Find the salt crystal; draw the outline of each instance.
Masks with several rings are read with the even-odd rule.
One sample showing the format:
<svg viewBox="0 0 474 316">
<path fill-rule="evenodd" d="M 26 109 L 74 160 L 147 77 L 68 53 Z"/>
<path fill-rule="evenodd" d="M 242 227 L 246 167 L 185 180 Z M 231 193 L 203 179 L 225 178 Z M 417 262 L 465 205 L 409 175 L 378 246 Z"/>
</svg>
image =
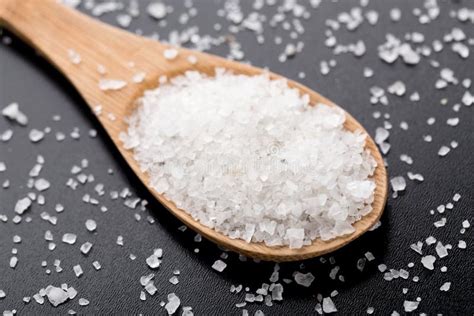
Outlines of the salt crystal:
<svg viewBox="0 0 474 316">
<path fill-rule="evenodd" d="M 152 17 L 155 19 L 163 19 L 167 14 L 167 10 L 165 4 L 164 4 L 160 2 L 151 2 L 147 7 L 147 13 Z"/>
<path fill-rule="evenodd" d="M 431 255 L 428 255 L 421 258 L 421 262 L 425 268 L 430 269 L 428 270 L 433 270 L 434 268 L 434 263 L 436 260 L 436 258 L 435 257 Z"/>
<path fill-rule="evenodd" d="M 179 307 L 181 302 L 178 296 L 174 293 L 169 293 L 167 299 L 168 297 L 168 302 L 166 303 L 165 308 L 167 311 L 169 316 L 175 313 Z"/>
<path fill-rule="evenodd" d="M 11 269 L 12 268 L 15 269 L 17 265 L 18 261 L 18 258 L 16 256 L 12 256 L 10 259 L 9 265 Z"/>
<path fill-rule="evenodd" d="M 405 300 L 403 304 L 405 313 L 406 312 L 411 312 L 417 309 L 419 304 L 419 302 L 417 301 L 411 301 Z"/>
<path fill-rule="evenodd" d="M 295 281 L 296 283 L 305 287 L 310 287 L 315 278 L 313 274 L 311 273 L 307 273 L 305 274 L 300 272 L 296 272 L 294 276 Z"/>
<path fill-rule="evenodd" d="M 466 249 L 467 247 L 467 245 L 465 241 L 461 240 L 459 240 L 458 243 L 458 248 L 462 249 Z"/>
<path fill-rule="evenodd" d="M 151 269 L 155 269 L 159 267 L 161 262 L 161 260 L 154 254 L 153 254 L 147 258 L 146 261 L 146 262 Z"/>
<path fill-rule="evenodd" d="M 406 186 L 406 182 L 404 178 L 405 177 L 399 176 L 395 177 L 390 179 L 390 183 L 394 192 L 400 192 L 405 190 Z"/>
<path fill-rule="evenodd" d="M 87 219 L 85 223 L 86 229 L 90 232 L 92 232 L 96 230 L 97 226 L 96 222 L 94 220 L 90 219 L 88 219 L 88 221 Z"/>
<path fill-rule="evenodd" d="M 79 265 L 75 265 L 74 267 L 73 265 L 73 270 L 76 276 L 76 277 L 80 277 L 83 273 L 82 267 Z"/>
<path fill-rule="evenodd" d="M 445 292 L 449 291 L 449 290 L 451 286 L 451 282 L 445 282 L 440 288 L 440 290 Z"/>
<path fill-rule="evenodd" d="M 84 298 L 79 298 L 78 302 L 80 306 L 85 306 L 89 305 L 90 302 L 86 299 Z"/>
<path fill-rule="evenodd" d="M 168 60 L 173 60 L 178 56 L 179 52 L 177 49 L 172 48 L 170 49 L 165 49 L 163 53 L 163 56 Z"/>
<path fill-rule="evenodd" d="M 146 73 L 144 72 L 139 72 L 133 75 L 135 76 L 132 77 L 132 81 L 135 83 L 139 83 L 143 82 L 146 76 Z"/>
<path fill-rule="evenodd" d="M 76 51 L 72 49 L 68 49 L 68 57 L 71 62 L 71 63 L 76 64 L 76 65 L 81 63 L 81 58 L 80 54 L 76 52 Z"/>
<path fill-rule="evenodd" d="M 27 125 L 28 121 L 27 117 L 24 113 L 20 111 L 18 103 L 12 103 L 8 105 L 1 111 L 2 115 L 12 120 L 15 120 L 18 124 L 23 125 Z"/>
<path fill-rule="evenodd" d="M 85 243 L 81 245 L 80 250 L 84 255 L 87 255 L 90 251 L 93 245 L 93 244 L 89 242 L 85 242 Z"/>
<path fill-rule="evenodd" d="M 440 242 L 438 240 L 438 242 L 435 249 L 439 258 L 443 258 L 447 256 L 448 254 L 446 247 Z"/>
<path fill-rule="evenodd" d="M 221 260 L 217 260 L 213 263 L 212 268 L 215 270 L 219 272 L 222 272 L 227 266 L 227 264 Z"/>
<path fill-rule="evenodd" d="M 44 137 L 44 132 L 36 129 L 32 129 L 29 133 L 29 138 L 31 142 L 35 143 L 41 141 Z"/>
<path fill-rule="evenodd" d="M 450 148 L 446 146 L 443 146 L 439 148 L 438 155 L 441 157 L 447 156 L 446 155 L 450 152 Z"/>
<path fill-rule="evenodd" d="M 48 286 L 46 290 L 46 295 L 50 303 L 55 307 L 65 302 L 69 299 L 67 292 L 60 288 L 52 286 Z"/>
<path fill-rule="evenodd" d="M 326 297 L 322 299 L 324 300 L 323 301 L 322 306 L 324 313 L 332 313 L 337 312 L 337 309 L 334 303 L 330 297 Z"/>
<path fill-rule="evenodd" d="M 394 94 L 398 96 L 402 96 L 404 95 L 406 91 L 406 87 L 404 83 L 401 81 L 396 81 L 391 85 L 387 89 L 389 93 Z"/>
<path fill-rule="evenodd" d="M 103 91 L 115 90 L 119 90 L 125 87 L 127 84 L 126 82 L 122 80 L 106 79 L 100 79 L 99 84 L 99 89 Z"/>
<path fill-rule="evenodd" d="M 77 238 L 78 237 L 74 234 L 70 233 L 65 233 L 62 238 L 62 240 L 63 242 L 71 245 L 75 243 Z"/>
<path fill-rule="evenodd" d="M 34 184 L 36 190 L 40 191 L 44 191 L 48 189 L 50 186 L 50 182 L 42 178 L 39 179 L 37 179 Z"/>
<path fill-rule="evenodd" d="M 31 206 L 32 202 L 28 197 L 25 197 L 25 198 L 18 200 L 14 208 L 15 213 L 21 215 Z"/>
</svg>

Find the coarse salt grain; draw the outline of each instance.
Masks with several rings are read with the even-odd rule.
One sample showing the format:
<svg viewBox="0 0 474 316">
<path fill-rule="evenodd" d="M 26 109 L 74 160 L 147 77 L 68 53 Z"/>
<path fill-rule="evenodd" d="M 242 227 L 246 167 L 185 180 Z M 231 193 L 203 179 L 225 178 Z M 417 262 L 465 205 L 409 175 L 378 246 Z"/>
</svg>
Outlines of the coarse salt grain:
<svg viewBox="0 0 474 316">
<path fill-rule="evenodd" d="M 150 175 L 151 186 L 202 223 L 231 237 L 254 242 L 264 242 L 269 246 L 284 245 L 299 248 L 319 237 L 325 240 L 353 232 L 352 223 L 371 211 L 375 183 L 369 177 L 373 174 L 376 163 L 368 151 L 364 149 L 365 135 L 360 132 L 349 132 L 343 128 L 345 114 L 336 108 L 320 104 L 310 106 L 308 96 L 300 96 L 297 90 L 289 88 L 284 80 L 270 80 L 267 75 L 253 76 L 236 75 L 217 69 L 215 77 L 208 77 L 198 72 L 190 72 L 172 79 L 155 90 L 148 90 L 140 100 L 138 109 L 129 119 L 129 132 L 120 134 L 125 147 L 134 150 L 135 158 Z M 200 120 L 194 119 L 199 114 Z"/>
</svg>

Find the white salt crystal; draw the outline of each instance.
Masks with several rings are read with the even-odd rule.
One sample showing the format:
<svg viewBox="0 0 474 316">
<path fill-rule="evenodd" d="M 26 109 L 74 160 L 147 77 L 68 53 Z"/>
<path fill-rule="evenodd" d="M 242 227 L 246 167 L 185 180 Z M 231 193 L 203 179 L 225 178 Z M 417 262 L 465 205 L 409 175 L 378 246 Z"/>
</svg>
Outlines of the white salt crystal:
<svg viewBox="0 0 474 316">
<path fill-rule="evenodd" d="M 213 263 L 212 268 L 215 270 L 219 272 L 225 271 L 224 270 L 227 266 L 227 264 L 221 260 L 217 260 Z"/>
<path fill-rule="evenodd" d="M 296 272 L 294 276 L 295 281 L 296 283 L 305 287 L 310 287 L 315 278 L 313 274 L 309 272 L 309 273 L 304 274 L 300 272 Z"/>
<path fill-rule="evenodd" d="M 46 291 L 46 295 L 50 303 L 55 307 L 65 302 L 69 299 L 68 293 L 62 289 L 57 287 L 51 286 L 51 285 L 47 287 Z"/>
<path fill-rule="evenodd" d="M 95 231 L 97 227 L 97 225 L 95 221 L 91 219 L 87 219 L 85 223 L 86 229 L 91 232 Z"/>
<path fill-rule="evenodd" d="M 156 19 L 163 19 L 167 14 L 167 10 L 165 4 L 164 4 L 160 2 L 151 2 L 147 7 L 147 13 L 152 17 Z"/>
<path fill-rule="evenodd" d="M 35 143 L 41 141 L 44 137 L 44 132 L 36 129 L 32 129 L 29 133 L 29 138 L 31 142 Z"/>
<path fill-rule="evenodd" d="M 430 269 L 428 270 L 433 270 L 434 268 L 434 263 L 436 260 L 436 258 L 435 257 L 431 255 L 428 255 L 421 258 L 421 262 L 425 268 Z"/>
<path fill-rule="evenodd" d="M 173 60 L 178 56 L 179 52 L 177 49 L 171 48 L 169 49 L 165 49 L 163 53 L 163 56 L 168 60 Z"/>
<path fill-rule="evenodd" d="M 25 198 L 18 200 L 14 208 L 15 213 L 21 215 L 31 206 L 32 202 L 28 197 L 25 197 Z"/>
<path fill-rule="evenodd" d="M 144 72 L 139 72 L 133 75 L 135 76 L 132 77 L 132 81 L 135 83 L 139 83 L 143 82 L 146 76 L 146 73 Z"/>
<path fill-rule="evenodd" d="M 155 269 L 159 267 L 161 262 L 161 260 L 154 254 L 153 254 L 147 258 L 146 261 L 147 265 L 152 269 Z"/>
<path fill-rule="evenodd" d="M 35 189 L 39 191 L 43 191 L 47 190 L 50 186 L 50 182 L 45 179 L 41 178 L 39 179 L 37 179 L 34 184 Z"/>
<path fill-rule="evenodd" d="M 85 243 L 81 245 L 80 250 L 84 255 L 87 255 L 90 251 L 93 245 L 93 244 L 89 242 L 85 242 Z"/>
<path fill-rule="evenodd" d="M 168 297 L 168 302 L 166 303 L 165 308 L 167 311 L 169 316 L 175 313 L 179 307 L 181 302 L 178 296 L 174 293 L 169 293 L 167 299 Z"/>
<path fill-rule="evenodd" d="M 459 240 L 458 243 L 458 248 L 462 249 L 466 249 L 467 247 L 467 245 L 465 241 L 463 240 Z"/>
<path fill-rule="evenodd" d="M 23 125 L 27 125 L 28 121 L 27 117 L 24 113 L 20 111 L 18 103 L 12 103 L 8 105 L 2 110 L 2 115 L 12 120 L 15 120 L 18 124 Z"/>
<path fill-rule="evenodd" d="M 113 90 L 119 90 L 123 88 L 127 85 L 127 82 L 122 80 L 108 79 L 100 79 L 99 84 L 99 89 L 104 91 Z"/>
<path fill-rule="evenodd" d="M 450 148 L 446 146 L 443 146 L 439 149 L 438 154 L 439 156 L 443 157 L 447 155 L 450 151 Z"/>
<path fill-rule="evenodd" d="M 75 243 L 77 238 L 78 237 L 74 234 L 70 233 L 65 233 L 62 238 L 62 240 L 63 242 L 71 245 Z"/>
<path fill-rule="evenodd" d="M 451 286 L 451 282 L 445 282 L 440 288 L 440 290 L 445 292 L 449 291 L 449 290 Z"/>
<path fill-rule="evenodd" d="M 9 265 L 11 269 L 12 268 L 15 269 L 18 262 L 18 258 L 16 256 L 12 256 L 10 259 Z"/>
<path fill-rule="evenodd" d="M 73 265 L 73 270 L 76 276 L 76 277 L 80 277 L 83 273 L 82 267 L 79 265 L 75 265 L 74 267 Z"/>
<path fill-rule="evenodd" d="M 440 242 L 438 241 L 437 245 L 436 245 L 435 249 L 439 258 L 443 258 L 447 256 L 448 254 L 446 247 Z"/>
<path fill-rule="evenodd" d="M 90 302 L 88 302 L 90 301 L 84 298 L 79 298 L 78 302 L 80 306 L 85 306 L 89 305 Z"/>
<path fill-rule="evenodd" d="M 390 179 L 390 183 L 394 192 L 400 192 L 405 190 L 406 186 L 406 182 L 404 178 L 405 177 L 399 176 L 395 177 Z"/>
<path fill-rule="evenodd" d="M 404 307 L 404 311 L 407 312 L 411 312 L 417 309 L 419 304 L 419 302 L 417 301 L 411 301 L 405 300 L 403 305 Z"/>
<path fill-rule="evenodd" d="M 101 268 L 101 266 L 99 262 L 98 261 L 94 261 L 92 264 L 96 270 L 100 270 Z"/>
<path fill-rule="evenodd" d="M 404 95 L 406 91 L 406 87 L 404 83 L 401 81 L 396 81 L 391 85 L 387 89 L 389 93 L 394 94 L 398 96 L 402 96 Z"/>
<path fill-rule="evenodd" d="M 337 309 L 334 303 L 330 297 L 326 297 L 322 299 L 324 300 L 323 301 L 322 306 L 324 313 L 332 313 L 337 312 Z"/>
</svg>

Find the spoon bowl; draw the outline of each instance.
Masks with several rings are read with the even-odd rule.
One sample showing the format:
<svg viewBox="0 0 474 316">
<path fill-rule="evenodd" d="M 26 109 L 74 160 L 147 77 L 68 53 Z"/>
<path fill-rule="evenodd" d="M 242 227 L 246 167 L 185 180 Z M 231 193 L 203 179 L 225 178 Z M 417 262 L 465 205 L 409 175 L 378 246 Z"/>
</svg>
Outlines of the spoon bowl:
<svg viewBox="0 0 474 316">
<path fill-rule="evenodd" d="M 164 57 L 164 52 L 171 47 L 157 41 L 137 36 L 97 21 L 52 0 L 1 0 L 0 5 L 0 24 L 5 26 L 31 45 L 60 70 L 69 81 L 74 85 L 91 109 L 95 111 L 99 120 L 126 161 L 135 173 L 155 197 L 176 217 L 186 225 L 204 237 L 225 248 L 250 257 L 277 262 L 307 259 L 328 253 L 338 249 L 360 236 L 376 224 L 383 211 L 387 195 L 387 176 L 382 157 L 375 143 L 358 121 L 346 112 L 345 128 L 350 131 L 360 130 L 367 135 L 365 145 L 378 164 L 373 176 L 376 186 L 371 212 L 353 224 L 356 232 L 326 241 L 317 238 L 311 244 L 298 249 L 291 249 L 287 246 L 269 247 L 262 243 L 248 243 L 239 239 L 232 239 L 196 221 L 186 212 L 178 208 L 150 186 L 148 174 L 142 172 L 131 151 L 124 149 L 118 135 L 127 129 L 126 118 L 133 112 L 137 100 L 145 90 L 156 87 L 160 76 L 174 77 L 188 70 L 195 70 L 212 76 L 216 67 L 224 68 L 238 74 L 257 75 L 266 72 L 273 79 L 280 79 L 284 77 L 259 68 L 229 60 L 216 56 L 183 48 L 175 48 L 179 53 L 175 59 L 169 60 Z M 309 95 L 311 104 L 323 103 L 332 106 L 337 106 L 333 102 L 301 84 L 287 79 L 289 86 Z M 100 79 L 123 80 L 129 82 L 121 90 L 108 91 L 99 90 Z M 145 80 L 138 84 L 132 82 L 132 77 L 140 72 L 146 72 Z M 80 62 L 73 63 L 70 57 L 80 55 Z M 198 61 L 193 64 L 187 59 L 193 55 Z M 99 66 L 105 68 L 105 73 L 97 71 Z"/>
</svg>

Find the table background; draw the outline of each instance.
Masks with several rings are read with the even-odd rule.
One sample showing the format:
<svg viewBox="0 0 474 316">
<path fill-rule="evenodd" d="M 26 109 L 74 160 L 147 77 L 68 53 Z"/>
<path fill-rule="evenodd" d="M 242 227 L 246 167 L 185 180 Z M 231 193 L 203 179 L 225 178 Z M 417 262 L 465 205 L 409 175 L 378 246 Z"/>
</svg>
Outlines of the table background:
<svg viewBox="0 0 474 316">
<path fill-rule="evenodd" d="M 230 294 L 230 285 L 242 284 L 254 291 L 270 278 L 274 263 L 241 262 L 236 254 L 229 253 L 227 270 L 220 274 L 210 267 L 223 251 L 207 241 L 193 242 L 194 232 L 177 230 L 181 224 L 156 202 L 131 172 L 94 116 L 74 89 L 57 71 L 14 36 L 12 45 L 0 45 L 0 108 L 17 101 L 30 120 L 28 127 L 20 127 L 0 117 L 0 133 L 10 127 L 15 132 L 11 141 L 0 143 L 0 161 L 6 162 L 7 170 L 0 174 L 0 183 L 9 178 L 11 187 L 0 190 L 0 213 L 10 217 L 7 223 L 0 222 L 0 288 L 8 294 L 0 303 L 0 311 L 15 309 L 21 314 L 65 314 L 70 308 L 82 314 L 166 314 L 160 303 L 172 291 L 180 297 L 182 306 L 192 306 L 196 315 L 242 314 L 235 304 L 244 301 L 244 293 Z M 472 315 L 474 311 L 472 229 L 460 235 L 461 222 L 466 219 L 472 223 L 474 177 L 473 138 L 474 120 L 471 107 L 462 106 L 459 113 L 453 112 L 452 105 L 460 102 L 464 90 L 459 84 L 440 91 L 433 88 L 440 71 L 429 65 L 428 59 L 436 59 L 445 67 L 451 68 L 458 79 L 473 78 L 473 57 L 463 60 L 447 47 L 411 68 L 400 61 L 391 66 L 383 62 L 377 57 L 377 46 L 383 43 L 388 31 L 401 38 L 407 32 L 419 31 L 425 35 L 427 43 L 440 39 L 456 25 L 472 38 L 474 34 L 472 23 L 461 23 L 449 16 L 449 12 L 466 6 L 474 9 L 473 1 L 439 1 L 441 15 L 432 24 L 420 25 L 412 13 L 413 7 L 423 8 L 423 1 L 399 0 L 372 0 L 367 8 L 377 10 L 380 16 L 376 27 L 365 23 L 354 32 L 343 29 L 336 32 L 338 41 L 346 43 L 364 39 L 368 51 L 361 59 L 346 53 L 336 56 L 324 44 L 324 20 L 359 5 L 358 1 L 324 1 L 317 10 L 311 9 L 312 18 L 303 21 L 306 31 L 301 38 L 305 43 L 304 51 L 286 63 L 279 63 L 278 56 L 285 46 L 274 44 L 273 36 L 287 33 L 266 26 L 264 45 L 258 45 L 252 32 L 240 32 L 237 36 L 247 59 L 257 66 L 265 66 L 292 79 L 297 79 L 341 105 L 363 124 L 372 135 L 384 120 L 371 117 L 374 110 L 389 114 L 393 128 L 390 132 L 391 149 L 387 159 L 390 176 L 403 175 L 408 171 L 422 174 L 426 180 L 421 184 L 408 181 L 406 192 L 397 199 L 389 198 L 381 227 L 331 255 L 339 266 L 346 282 L 330 279 L 328 275 L 333 266 L 318 259 L 281 265 L 280 278 L 292 279 L 294 271 L 311 272 L 317 277 L 309 289 L 293 283 L 284 285 L 284 300 L 269 308 L 263 304 L 246 304 L 251 315 L 259 309 L 270 315 L 314 314 L 319 292 L 325 297 L 335 290 L 339 293 L 333 299 L 341 315 L 364 315 L 368 307 L 375 307 L 375 314 L 387 315 L 395 310 L 403 314 L 403 301 L 422 297 L 417 313 L 453 315 Z M 26 186 L 29 170 L 33 167 L 37 155 L 45 156 L 45 164 L 41 176 L 51 181 L 52 187 L 43 193 L 47 202 L 43 207 L 35 203 L 26 214 L 33 221 L 14 224 L 11 219 L 16 201 L 30 191 Z M 104 214 L 95 206 L 82 202 L 82 195 L 93 192 L 94 184 L 81 185 L 74 191 L 65 186 L 72 166 L 84 158 L 90 162 L 86 172 L 95 175 L 95 183 L 104 183 L 107 194 L 99 200 L 110 209 Z M 436 261 L 434 271 L 426 270 L 420 263 L 421 256 L 410 249 L 410 245 L 431 235 L 454 246 L 447 257 Z M 79 291 L 78 298 L 54 308 L 47 302 L 43 305 L 22 302 L 22 297 L 31 296 L 49 284 L 58 285 L 65 282 Z M 140 1 L 142 14 L 131 23 L 130 30 L 142 29 L 146 35 L 156 30 L 165 39 L 170 30 L 185 28 L 177 21 L 184 4 L 179 1 L 169 1 L 176 9 L 166 18 L 167 26 L 160 26 L 145 13 L 146 1 Z M 213 26 L 218 20 L 224 27 L 220 34 L 226 34 L 226 21 L 215 14 L 224 5 L 223 1 L 194 0 L 198 13 L 188 24 L 199 26 L 200 34 L 217 34 Z M 164 260 L 154 279 L 159 293 L 140 302 L 140 276 L 150 273 L 145 260 L 157 246 L 164 249 Z M 370 105 L 369 87 L 377 85 L 385 88 L 396 80 L 403 80 L 408 87 L 405 97 L 389 96 L 390 106 Z M 108 195 L 109 190 L 119 190 L 129 187 L 133 194 L 151 201 L 146 211 L 132 210 L 123 205 L 123 199 L 111 200 Z M 410 278 L 385 281 L 377 266 L 382 263 L 393 269 L 403 268 L 410 271 Z M 454 209 L 442 214 L 430 215 L 429 210 L 450 201 L 457 191 L 463 196 Z M 28 138 L 29 129 L 50 126 L 53 131 L 37 144 L 32 144 Z M 44 210 L 53 215 L 55 203 L 62 203 L 66 210 L 58 215 L 58 224 L 54 226 L 39 217 Z M 437 156 L 438 149 L 452 140 L 459 141 L 459 147 L 443 158 Z M 319 61 L 337 59 L 337 65 L 326 77 L 319 72 Z M 355 264 L 369 250 L 377 259 L 366 264 L 362 273 Z M 79 242 L 72 246 L 61 243 L 61 236 L 67 232 L 77 233 Z M 57 248 L 50 252 L 43 237 L 46 230 L 52 230 Z M 403 10 L 402 20 L 398 23 L 390 22 L 389 11 L 394 6 Z M 89 256 L 83 256 L 78 249 L 85 240 L 95 244 Z M 96 233 L 92 234 L 85 229 L 84 222 L 91 217 L 99 224 Z M 12 248 L 17 248 L 19 261 L 15 270 L 8 266 Z M 405 152 L 415 160 L 411 167 L 400 161 L 399 156 Z M 180 269 L 179 285 L 168 283 L 174 269 Z M 445 124 L 446 118 L 460 116 L 460 123 L 456 128 Z M 407 96 L 416 90 L 422 95 L 419 103 L 410 102 Z M 376 74 L 371 78 L 362 78 L 364 66 L 370 66 Z M 71 268 L 80 263 L 85 274 L 77 279 Z M 445 215 L 447 226 L 436 229 L 432 223 Z M 210 49 L 214 53 L 226 55 L 229 47 L 223 45 Z M 68 136 L 74 127 L 80 128 L 81 140 L 75 140 Z M 68 134 L 64 142 L 57 142 L 53 134 L 58 131 Z M 102 15 L 101 20 L 114 24 L 116 13 Z M 53 259 L 60 259 L 63 273 L 54 272 Z M 440 292 L 439 287 L 446 281 L 452 282 L 449 292 Z M 79 296 L 90 300 L 89 307 L 78 306 Z M 457 248 L 458 239 L 466 240 L 468 248 L 464 250 Z M 44 259 L 53 272 L 48 276 L 41 264 Z M 243 12 L 251 12 L 250 2 L 242 1 Z M 103 268 L 96 272 L 91 263 L 97 259 Z M 124 237 L 124 247 L 115 244 L 118 234 Z M 90 129 L 97 129 L 98 136 L 91 139 L 87 134 Z M 425 254 L 435 254 L 434 246 L 425 246 Z M 424 142 L 422 136 L 428 134 L 434 136 L 431 143 Z M 406 132 L 399 127 L 401 120 L 410 124 Z M 13 244 L 13 235 L 21 235 L 22 243 Z M 431 127 L 425 121 L 434 116 L 437 122 Z M 145 219 L 149 215 L 157 222 L 152 225 Z M 448 105 L 440 105 L 441 98 L 448 98 Z M 57 123 L 52 118 L 56 113 L 62 117 Z M 300 71 L 307 73 L 304 79 L 297 78 Z M 143 216 L 139 222 L 134 217 L 135 212 Z M 273 12 L 274 8 L 265 7 L 262 12 Z M 446 273 L 439 271 L 443 265 L 449 267 Z M 409 262 L 416 263 L 413 269 L 406 268 Z M 419 276 L 420 282 L 411 281 L 414 275 Z M 128 257 L 132 253 L 138 257 L 133 261 Z M 108 168 L 115 170 L 112 175 L 107 173 Z"/>
</svg>

